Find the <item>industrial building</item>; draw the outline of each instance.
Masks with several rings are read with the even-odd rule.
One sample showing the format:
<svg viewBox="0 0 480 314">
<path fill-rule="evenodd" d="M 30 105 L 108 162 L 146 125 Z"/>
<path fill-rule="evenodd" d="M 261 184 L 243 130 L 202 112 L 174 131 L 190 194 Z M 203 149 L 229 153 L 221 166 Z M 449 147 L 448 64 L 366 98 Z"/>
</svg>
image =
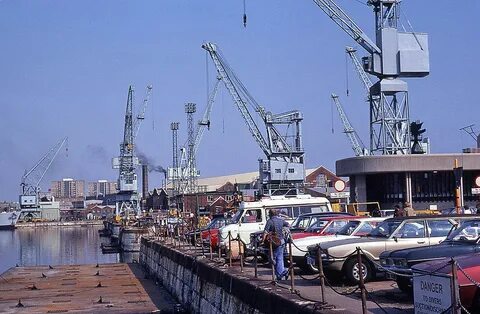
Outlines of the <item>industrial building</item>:
<svg viewBox="0 0 480 314">
<path fill-rule="evenodd" d="M 463 177 L 461 191 L 465 205 L 474 207 L 480 200 L 480 196 L 473 193 L 480 183 L 480 153 L 465 153 L 461 154 L 437 154 L 403 155 L 363 156 L 343 159 L 336 162 L 336 175 L 350 177 L 350 202 L 379 202 L 382 209 L 392 208 L 396 203 L 411 202 L 414 209 L 442 209 L 455 207 L 455 192 L 456 182 L 453 168 L 457 159 L 459 167 L 463 167 Z"/>
</svg>

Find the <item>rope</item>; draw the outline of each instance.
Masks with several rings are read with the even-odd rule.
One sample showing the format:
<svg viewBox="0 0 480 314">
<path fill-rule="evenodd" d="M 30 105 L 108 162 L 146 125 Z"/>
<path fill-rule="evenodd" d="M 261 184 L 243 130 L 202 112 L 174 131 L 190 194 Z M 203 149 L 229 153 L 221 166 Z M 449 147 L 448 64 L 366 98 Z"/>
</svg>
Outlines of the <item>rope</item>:
<svg viewBox="0 0 480 314">
<path fill-rule="evenodd" d="M 480 287 L 480 283 L 475 280 L 467 273 L 465 271 L 458 263 L 456 265 L 457 267 L 469 281 L 478 287 Z"/>
<path fill-rule="evenodd" d="M 366 288 L 365 291 L 368 299 L 369 296 L 370 301 L 377 305 L 377 307 L 385 313 L 388 314 L 388 312 L 375 300 L 374 300 L 372 295 Z"/>
<path fill-rule="evenodd" d="M 352 295 L 358 291 L 359 289 L 358 285 L 354 290 L 347 292 L 341 292 L 337 290 L 332 286 L 326 277 L 324 277 L 324 280 L 327 285 L 330 289 L 336 293 L 343 296 L 347 296 Z"/>
</svg>

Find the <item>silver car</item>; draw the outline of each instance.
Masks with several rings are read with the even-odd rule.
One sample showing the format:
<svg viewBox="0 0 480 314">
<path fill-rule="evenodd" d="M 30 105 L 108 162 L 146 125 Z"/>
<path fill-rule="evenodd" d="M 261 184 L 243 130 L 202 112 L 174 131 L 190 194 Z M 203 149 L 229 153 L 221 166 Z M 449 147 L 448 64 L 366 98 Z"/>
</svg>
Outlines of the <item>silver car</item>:
<svg viewBox="0 0 480 314">
<path fill-rule="evenodd" d="M 432 245 L 438 244 L 445 239 L 448 233 L 458 220 L 463 219 L 471 219 L 472 215 L 468 216 L 455 215 L 453 216 L 424 216 L 391 218 L 384 221 L 377 226 L 371 233 L 364 237 L 340 240 L 327 242 L 320 245 L 322 252 L 322 260 L 325 271 L 339 271 L 343 273 L 349 281 L 355 283 L 359 281 L 359 266 L 357 260 L 357 248 L 361 248 L 363 276 L 365 281 L 369 280 L 375 275 L 379 261 L 379 257 L 382 252 L 407 248 Z M 314 262 L 313 256 L 317 256 L 318 246 L 308 247 L 309 252 L 309 256 L 306 261 L 310 263 Z"/>
</svg>

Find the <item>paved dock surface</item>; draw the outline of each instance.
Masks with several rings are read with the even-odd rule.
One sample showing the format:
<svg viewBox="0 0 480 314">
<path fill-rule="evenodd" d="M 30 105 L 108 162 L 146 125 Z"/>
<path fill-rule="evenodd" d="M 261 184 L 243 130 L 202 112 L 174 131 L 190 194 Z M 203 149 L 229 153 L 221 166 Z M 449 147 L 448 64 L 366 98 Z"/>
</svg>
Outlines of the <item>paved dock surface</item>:
<svg viewBox="0 0 480 314">
<path fill-rule="evenodd" d="M 98 265 L 65 265 L 59 266 L 13 267 L 0 276 L 0 313 L 139 313 L 145 313 L 169 311 L 174 308 L 174 301 L 165 291 L 155 285 L 152 280 L 143 279 L 143 274 L 138 264 L 102 264 Z"/>
</svg>

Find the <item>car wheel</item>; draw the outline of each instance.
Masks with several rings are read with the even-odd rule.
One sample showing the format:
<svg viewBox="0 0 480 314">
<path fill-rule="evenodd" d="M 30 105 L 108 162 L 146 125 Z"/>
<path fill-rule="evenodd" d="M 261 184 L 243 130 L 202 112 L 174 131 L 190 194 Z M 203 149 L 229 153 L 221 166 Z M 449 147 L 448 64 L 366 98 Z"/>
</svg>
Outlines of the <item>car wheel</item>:
<svg viewBox="0 0 480 314">
<path fill-rule="evenodd" d="M 360 279 L 360 268 L 356 257 L 353 257 L 348 260 L 345 264 L 344 269 L 344 274 L 345 274 L 347 278 L 351 283 L 358 284 Z M 368 282 L 372 277 L 372 268 L 364 256 L 362 259 L 362 266 L 363 278 L 364 282 Z"/>
<path fill-rule="evenodd" d="M 403 292 L 410 295 L 413 294 L 413 288 L 410 282 L 410 280 L 409 278 L 401 277 L 397 277 L 396 282 L 399 289 Z"/>
<path fill-rule="evenodd" d="M 305 262 L 301 262 L 303 263 L 297 263 L 297 266 L 303 271 L 309 274 L 317 274 L 319 271 L 317 267 L 313 265 L 311 265 Z"/>
</svg>

